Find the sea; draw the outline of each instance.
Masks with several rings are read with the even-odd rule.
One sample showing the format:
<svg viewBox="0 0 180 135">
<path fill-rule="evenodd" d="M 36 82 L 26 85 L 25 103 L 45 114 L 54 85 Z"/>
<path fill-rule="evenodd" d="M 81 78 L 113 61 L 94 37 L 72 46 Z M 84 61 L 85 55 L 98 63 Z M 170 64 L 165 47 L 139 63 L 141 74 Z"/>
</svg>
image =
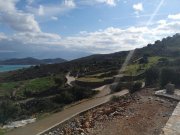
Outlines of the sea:
<svg viewBox="0 0 180 135">
<path fill-rule="evenodd" d="M 5 72 L 12 71 L 16 70 L 30 67 L 32 65 L 0 65 L 0 72 Z"/>
</svg>

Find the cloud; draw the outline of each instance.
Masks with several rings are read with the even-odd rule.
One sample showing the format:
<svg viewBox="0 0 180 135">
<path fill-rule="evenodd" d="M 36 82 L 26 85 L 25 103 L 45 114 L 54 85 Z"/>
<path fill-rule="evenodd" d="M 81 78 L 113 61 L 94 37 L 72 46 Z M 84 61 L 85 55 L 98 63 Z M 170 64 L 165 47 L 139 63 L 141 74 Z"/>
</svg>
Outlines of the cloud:
<svg viewBox="0 0 180 135">
<path fill-rule="evenodd" d="M 165 20 L 160 20 L 156 23 L 158 23 L 162 25 L 166 24 L 168 22 Z"/>
<path fill-rule="evenodd" d="M 76 8 L 76 5 L 74 1 L 75 0 L 65 0 L 65 6 L 74 8 L 75 6 Z"/>
<path fill-rule="evenodd" d="M 77 3 L 81 5 L 92 5 L 101 4 L 105 4 L 111 6 L 116 6 L 116 4 L 118 0 L 76 0 Z"/>
<path fill-rule="evenodd" d="M 112 6 L 116 6 L 116 4 L 115 0 L 96 0 L 97 2 L 102 3 L 106 3 L 108 5 Z"/>
<path fill-rule="evenodd" d="M 76 5 L 74 1 L 72 0 L 65 0 L 65 1 L 54 4 L 48 4 L 40 5 L 38 8 L 30 5 L 26 6 L 27 11 L 33 14 L 37 17 L 39 17 L 43 18 L 43 16 L 46 20 L 48 19 L 52 19 L 53 16 L 59 16 L 63 15 L 69 11 L 70 11 L 75 8 L 76 8 Z M 55 21 L 57 19 L 56 17 Z"/>
<path fill-rule="evenodd" d="M 36 33 L 32 33 L 26 32 L 16 34 L 9 38 L 10 40 L 15 42 L 15 41 L 25 46 L 33 46 L 35 49 L 37 45 L 40 48 L 46 48 L 46 50 L 51 50 L 53 55 L 53 51 L 57 50 L 61 51 L 63 49 L 85 52 L 94 53 L 109 53 L 117 51 L 128 50 L 130 50 L 136 48 L 142 47 L 157 40 L 180 32 L 180 22 L 178 21 L 170 21 L 160 20 L 153 24 L 153 25 L 137 27 L 129 27 L 125 29 L 110 27 L 103 30 L 99 30 L 94 32 L 88 32 L 84 31 L 79 33 L 78 35 L 65 37 L 61 37 L 57 34 L 43 33 L 42 32 Z"/>
<path fill-rule="evenodd" d="M 8 50 L 0 50 L 0 53 L 12 53 L 16 51 Z"/>
<path fill-rule="evenodd" d="M 27 0 L 27 3 L 30 5 L 35 1 L 33 0 Z"/>
<path fill-rule="evenodd" d="M 180 21 L 172 18 L 177 18 L 177 15 L 169 15 L 167 20 L 160 20 L 152 24 L 153 16 L 157 14 L 158 10 L 162 4 L 162 0 L 150 19 L 150 20 L 146 26 L 135 26 L 124 28 L 109 27 L 103 30 L 98 30 L 93 32 L 89 32 L 83 31 L 76 35 L 72 36 L 62 37 L 58 34 L 48 33 L 42 32 L 37 21 L 34 19 L 33 11 L 39 16 L 43 16 L 48 17 L 53 20 L 57 20 L 59 16 L 58 17 L 55 15 L 65 14 L 63 13 L 76 8 L 78 3 L 74 3 L 78 1 L 69 0 L 65 2 L 57 4 L 49 5 L 41 5 L 36 8 L 29 6 L 29 11 L 33 8 L 32 13 L 26 13 L 25 11 L 21 11 L 16 8 L 17 0 L 7 0 L 4 2 L 0 1 L 0 21 L 6 24 L 13 29 L 17 31 L 14 35 L 10 36 L 0 33 L 0 50 L 12 51 L 13 53 L 17 52 L 17 55 L 25 56 L 30 55 L 34 56 L 35 55 L 44 53 L 52 56 L 56 54 L 56 55 L 63 51 L 67 54 L 68 50 L 76 52 L 101 53 L 109 53 L 117 51 L 130 50 L 136 48 L 142 47 L 146 45 L 164 37 L 172 35 L 180 32 Z M 108 5 L 112 5 L 117 1 L 97 0 L 92 0 L 91 2 L 99 3 L 103 3 Z M 134 7 L 138 12 L 143 11 L 143 5 L 136 4 Z"/>
<path fill-rule="evenodd" d="M 16 0 L 9 0 L 3 1 L 1 0 L 0 3 L 0 11 L 3 12 L 8 12 L 15 11 L 16 10 L 15 5 L 18 1 Z"/>
<path fill-rule="evenodd" d="M 143 11 L 143 4 L 142 3 L 138 3 L 133 5 L 133 9 L 134 9 L 136 14 L 137 14 L 142 11 Z"/>
<path fill-rule="evenodd" d="M 138 27 L 130 27 L 123 29 L 119 28 L 111 27 L 105 29 L 92 32 L 88 32 L 84 31 L 79 33 L 79 34 L 74 36 L 62 37 L 57 34 L 53 34 L 40 32 L 32 33 L 34 32 L 29 32 L 17 33 L 14 35 L 7 38 L 4 34 L 0 34 L 0 37 L 5 37 L 0 40 L 0 50 L 11 50 L 19 53 L 17 55 L 23 54 L 24 58 L 28 54 L 34 56 L 34 55 L 47 53 L 46 57 L 51 56 L 61 56 L 61 53 L 64 52 L 63 55 L 67 54 L 69 49 L 74 52 L 73 55 L 75 55 L 75 52 L 87 52 L 91 54 L 94 53 L 109 53 L 126 50 L 129 50 L 142 47 L 157 40 L 161 39 L 167 36 L 172 36 L 172 35 L 180 32 L 180 21 L 165 20 L 161 20 L 151 25 Z"/>
<path fill-rule="evenodd" d="M 44 12 L 44 8 L 41 4 L 39 7 L 38 14 L 41 16 L 45 14 Z"/>
<path fill-rule="evenodd" d="M 16 8 L 15 6 L 18 1 L 19 0 L 7 0 L 5 1 L 0 1 L 0 22 L 1 22 L 7 25 L 16 31 L 20 32 L 24 31 L 35 32 L 39 32 L 41 31 L 38 23 L 35 19 L 33 14 L 25 13 L 24 12 L 17 9 Z"/>
<path fill-rule="evenodd" d="M 88 51 L 92 53 L 109 53 L 117 51 L 128 50 L 144 46 L 155 41 L 164 37 L 172 35 L 180 32 L 180 22 L 176 21 L 176 22 L 172 21 L 166 22 L 164 20 L 163 24 L 161 20 L 161 24 L 158 22 L 153 25 L 154 26 L 134 27 L 130 27 L 125 29 L 110 27 L 103 30 L 101 30 L 93 32 L 81 32 L 79 35 L 75 36 L 67 37 L 63 38 L 63 36 L 60 41 L 56 42 L 56 45 L 64 46 L 71 49 L 77 50 L 81 50 L 86 52 Z"/>
<path fill-rule="evenodd" d="M 23 42 L 25 44 L 52 44 L 57 42 L 61 40 L 61 36 L 57 35 L 58 34 L 46 33 L 40 32 L 36 33 L 24 32 L 23 33 L 19 33 L 15 34 L 11 37 L 11 39 L 16 40 L 20 42 Z"/>
<path fill-rule="evenodd" d="M 0 33 L 0 40 L 5 39 L 8 37 L 3 33 Z"/>
<path fill-rule="evenodd" d="M 27 14 L 19 12 L 10 12 L 8 13 L 9 12 L 1 14 L 0 19 L 0 21 L 4 23 L 16 31 L 20 32 L 24 31 L 35 32 L 39 32 L 41 31 L 39 26 L 37 22 L 35 20 L 33 15 L 31 14 Z"/>
<path fill-rule="evenodd" d="M 59 20 L 58 19 L 58 18 L 59 17 L 53 16 L 50 18 L 55 21 Z"/>
<path fill-rule="evenodd" d="M 42 4 L 38 7 L 35 5 L 38 5 L 38 2 L 36 2 L 33 0 L 27 0 L 30 4 L 26 6 L 26 10 L 30 13 L 35 15 L 38 19 L 45 20 L 56 20 L 59 18 L 56 18 L 58 16 L 59 17 L 76 8 L 83 5 L 88 5 L 105 4 L 111 6 L 116 6 L 117 1 L 120 1 L 118 0 L 64 0 L 58 3 L 54 4 L 50 3 Z M 32 3 L 36 3 L 37 4 L 32 4 Z M 53 16 L 57 16 L 56 17 L 55 17 Z"/>
<path fill-rule="evenodd" d="M 180 20 L 180 13 L 176 14 L 168 15 L 168 18 L 171 19 L 176 20 Z"/>
</svg>

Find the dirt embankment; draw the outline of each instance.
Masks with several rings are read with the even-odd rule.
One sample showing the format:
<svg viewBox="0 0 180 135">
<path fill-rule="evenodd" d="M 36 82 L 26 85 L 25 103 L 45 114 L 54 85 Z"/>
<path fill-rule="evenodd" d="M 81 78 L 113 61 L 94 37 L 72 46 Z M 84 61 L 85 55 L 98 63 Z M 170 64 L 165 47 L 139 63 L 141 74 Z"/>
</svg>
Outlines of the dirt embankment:
<svg viewBox="0 0 180 135">
<path fill-rule="evenodd" d="M 50 134 L 52 133 L 56 135 L 113 135 L 159 135 L 159 134 L 166 123 L 168 119 L 171 115 L 177 103 L 177 102 L 159 98 L 154 96 L 153 93 L 154 93 L 153 89 L 145 89 L 138 92 L 131 96 L 127 96 L 116 100 L 117 101 L 112 101 L 99 107 L 98 107 L 78 116 L 64 125 L 62 125 L 49 133 Z"/>
</svg>

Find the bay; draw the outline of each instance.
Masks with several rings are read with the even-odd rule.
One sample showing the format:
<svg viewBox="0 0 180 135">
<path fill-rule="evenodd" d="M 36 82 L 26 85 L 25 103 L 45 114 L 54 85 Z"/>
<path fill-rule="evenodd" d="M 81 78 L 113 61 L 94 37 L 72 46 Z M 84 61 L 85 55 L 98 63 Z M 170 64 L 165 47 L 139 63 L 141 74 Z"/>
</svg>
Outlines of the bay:
<svg viewBox="0 0 180 135">
<path fill-rule="evenodd" d="M 15 70 L 26 68 L 30 67 L 32 65 L 0 65 L 0 72 L 14 71 Z"/>
</svg>

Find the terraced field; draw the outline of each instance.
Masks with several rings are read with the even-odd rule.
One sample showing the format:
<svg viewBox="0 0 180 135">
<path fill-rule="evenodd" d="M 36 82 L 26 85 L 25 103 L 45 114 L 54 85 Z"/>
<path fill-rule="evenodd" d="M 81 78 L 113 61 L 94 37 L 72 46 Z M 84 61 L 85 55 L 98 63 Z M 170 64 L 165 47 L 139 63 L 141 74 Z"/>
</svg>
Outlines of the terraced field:
<svg viewBox="0 0 180 135">
<path fill-rule="evenodd" d="M 55 86 L 56 86 L 56 84 L 53 78 L 54 77 L 48 76 L 50 77 L 45 77 L 32 79 L 28 80 L 15 82 L 1 83 L 0 86 L 0 97 L 6 96 L 10 96 L 25 97 L 25 93 L 27 92 L 31 92 L 31 94 L 36 93 L 42 92 L 47 90 Z"/>
</svg>

